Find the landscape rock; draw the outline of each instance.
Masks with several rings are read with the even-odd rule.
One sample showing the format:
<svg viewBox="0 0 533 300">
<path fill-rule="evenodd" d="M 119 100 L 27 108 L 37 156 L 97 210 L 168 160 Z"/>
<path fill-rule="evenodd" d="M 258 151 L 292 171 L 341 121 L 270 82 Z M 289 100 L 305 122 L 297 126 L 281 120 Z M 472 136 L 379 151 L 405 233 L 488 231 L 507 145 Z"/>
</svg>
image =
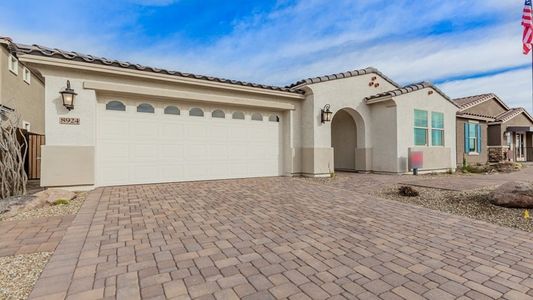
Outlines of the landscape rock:
<svg viewBox="0 0 533 300">
<path fill-rule="evenodd" d="M 529 209 L 533 208 L 533 183 L 523 182 L 509 182 L 500 186 L 490 193 L 489 198 L 492 204 L 504 207 L 515 208 L 524 208 Z"/>
<path fill-rule="evenodd" d="M 401 196 L 410 197 L 415 197 L 419 196 L 419 192 L 412 187 L 410 186 L 401 186 L 399 189 L 399 193 Z"/>
<path fill-rule="evenodd" d="M 41 207 L 47 204 L 50 205 L 54 205 L 54 202 L 60 199 L 64 199 L 68 201 L 72 200 L 76 195 L 74 192 L 62 189 L 48 189 L 37 193 L 33 195 L 36 198 L 30 202 L 35 205 L 33 208 Z"/>
</svg>

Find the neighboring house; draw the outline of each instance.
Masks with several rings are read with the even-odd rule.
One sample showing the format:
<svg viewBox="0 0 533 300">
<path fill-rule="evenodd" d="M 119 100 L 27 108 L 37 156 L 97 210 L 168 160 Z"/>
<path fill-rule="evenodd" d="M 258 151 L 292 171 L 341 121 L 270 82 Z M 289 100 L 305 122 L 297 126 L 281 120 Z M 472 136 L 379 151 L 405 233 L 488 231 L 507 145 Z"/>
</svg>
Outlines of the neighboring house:
<svg viewBox="0 0 533 300">
<path fill-rule="evenodd" d="M 44 138 L 40 137 L 45 133 L 44 108 L 44 78 L 35 70 L 18 60 L 16 52 L 10 39 L 0 37 L 0 114 L 10 111 L 15 111 L 20 118 L 18 126 L 31 144 L 28 148 L 26 162 L 26 171 L 31 179 L 39 178 L 40 159 L 39 154 L 41 142 L 44 142 Z"/>
<path fill-rule="evenodd" d="M 455 99 L 454 102 L 461 108 L 457 114 L 457 164 L 473 164 L 503 161 L 520 161 L 533 160 L 532 150 L 533 134 L 533 118 L 522 108 L 509 108 L 496 94 L 484 94 Z"/>
<path fill-rule="evenodd" d="M 456 114 L 458 107 L 444 94 L 428 82 L 402 87 L 375 69 L 370 68 L 303 80 L 284 88 L 164 70 L 33 45 L 17 44 L 17 53 L 21 61 L 39 70 L 46 80 L 45 111 L 47 144 L 43 148 L 43 174 L 41 184 L 45 186 L 98 186 L 283 175 L 328 176 L 336 170 L 402 173 L 409 172 L 409 152 L 421 152 L 424 157 L 423 171 L 448 171 L 456 168 Z M 60 92 L 65 90 L 68 80 L 77 94 L 72 111 L 63 107 Z M 333 114 L 331 123 L 326 112 L 328 104 Z"/>
</svg>

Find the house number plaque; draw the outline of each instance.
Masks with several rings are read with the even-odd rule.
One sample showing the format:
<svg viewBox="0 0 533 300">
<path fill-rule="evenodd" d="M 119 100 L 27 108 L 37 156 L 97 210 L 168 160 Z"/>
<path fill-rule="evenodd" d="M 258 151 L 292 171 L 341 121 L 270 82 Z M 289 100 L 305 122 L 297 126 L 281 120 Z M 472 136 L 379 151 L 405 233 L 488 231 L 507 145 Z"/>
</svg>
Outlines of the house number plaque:
<svg viewBox="0 0 533 300">
<path fill-rule="evenodd" d="M 60 124 L 71 125 L 80 125 L 80 119 L 78 118 L 64 117 L 60 117 L 59 122 Z"/>
</svg>

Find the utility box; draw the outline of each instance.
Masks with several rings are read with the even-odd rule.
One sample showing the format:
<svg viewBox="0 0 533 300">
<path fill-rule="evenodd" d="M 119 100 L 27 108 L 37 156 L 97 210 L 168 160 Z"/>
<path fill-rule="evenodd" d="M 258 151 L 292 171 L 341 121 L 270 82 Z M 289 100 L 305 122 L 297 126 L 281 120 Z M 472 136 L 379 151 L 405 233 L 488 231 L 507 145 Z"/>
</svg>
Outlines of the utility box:
<svg viewBox="0 0 533 300">
<path fill-rule="evenodd" d="M 422 151 L 410 151 L 409 154 L 409 168 L 412 169 L 414 174 L 416 175 L 419 169 L 423 168 L 423 156 L 424 156 Z"/>
</svg>

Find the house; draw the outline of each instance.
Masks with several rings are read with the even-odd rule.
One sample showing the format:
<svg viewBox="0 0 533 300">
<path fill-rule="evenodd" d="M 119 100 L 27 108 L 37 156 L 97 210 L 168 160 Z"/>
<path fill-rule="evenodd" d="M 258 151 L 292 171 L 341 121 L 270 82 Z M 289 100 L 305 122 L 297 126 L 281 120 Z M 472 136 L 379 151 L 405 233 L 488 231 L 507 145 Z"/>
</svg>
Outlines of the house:
<svg viewBox="0 0 533 300">
<path fill-rule="evenodd" d="M 533 119 L 524 108 L 510 108 L 496 95 L 491 93 L 455 99 L 453 100 L 460 108 L 457 114 L 457 164 L 473 164 L 504 161 L 520 161 L 533 160 Z"/>
<path fill-rule="evenodd" d="M 45 102 L 45 128 L 47 142 L 42 151 L 42 186 L 100 186 L 267 176 L 328 176 L 336 170 L 399 173 L 410 172 L 409 155 L 413 152 L 423 155 L 424 163 L 421 171 L 448 171 L 456 168 L 456 127 L 455 118 L 458 108 L 443 92 L 427 82 L 402 87 L 374 68 L 370 68 L 306 79 L 284 87 L 265 85 L 172 71 L 34 45 L 16 44 L 16 51 L 20 60 L 43 74 L 46 83 Z M 61 92 L 76 93 L 74 103 L 64 103 Z"/>
<path fill-rule="evenodd" d="M 10 39 L 0 37 L 0 115 L 10 111 L 15 111 L 20 118 L 18 126 L 30 144 L 27 152 L 26 163 L 26 172 L 30 179 L 35 179 L 40 177 L 40 167 L 40 147 L 44 140 L 45 127 L 44 120 L 44 78 L 35 70 L 24 63 L 19 61 L 14 47 Z"/>
</svg>

